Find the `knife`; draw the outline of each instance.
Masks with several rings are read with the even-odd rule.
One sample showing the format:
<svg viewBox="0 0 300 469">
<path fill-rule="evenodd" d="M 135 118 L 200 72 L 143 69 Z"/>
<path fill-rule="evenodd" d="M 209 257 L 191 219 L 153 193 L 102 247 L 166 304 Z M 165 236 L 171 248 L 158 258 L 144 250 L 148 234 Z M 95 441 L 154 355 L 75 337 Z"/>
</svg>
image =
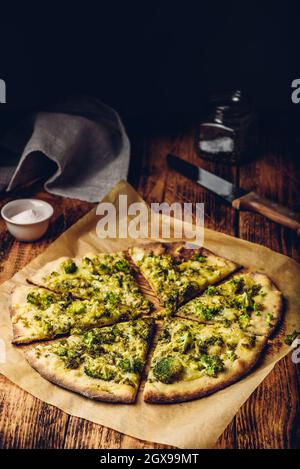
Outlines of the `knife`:
<svg viewBox="0 0 300 469">
<path fill-rule="evenodd" d="M 235 186 L 226 180 L 210 172 L 188 162 L 174 155 L 168 154 L 167 161 L 170 167 L 205 188 L 211 191 L 220 197 L 234 208 L 238 210 L 245 210 L 261 214 L 269 219 L 293 230 L 300 236 L 300 214 L 286 207 L 267 199 L 253 191 L 249 192 Z"/>
</svg>

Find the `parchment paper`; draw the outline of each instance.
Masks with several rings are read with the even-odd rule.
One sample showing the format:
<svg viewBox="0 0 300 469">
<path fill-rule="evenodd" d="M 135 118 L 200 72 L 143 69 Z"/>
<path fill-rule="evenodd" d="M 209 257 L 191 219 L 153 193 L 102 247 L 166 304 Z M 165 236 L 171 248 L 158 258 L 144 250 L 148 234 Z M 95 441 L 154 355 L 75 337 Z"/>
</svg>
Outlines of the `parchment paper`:
<svg viewBox="0 0 300 469">
<path fill-rule="evenodd" d="M 74 256 L 83 255 L 88 252 L 107 251 L 126 248 L 141 241 L 129 239 L 110 240 L 97 238 L 95 227 L 99 218 L 93 209 L 57 239 L 39 256 L 0 287 L 0 336 L 6 346 L 6 362 L 0 365 L 0 372 L 29 393 L 45 402 L 58 407 L 69 414 L 87 419 L 140 439 L 172 445 L 182 448 L 207 448 L 212 447 L 241 406 L 279 360 L 291 350 L 283 341 L 285 334 L 299 328 L 300 293 L 299 293 L 300 265 L 289 258 L 261 246 L 210 230 L 205 230 L 205 247 L 246 266 L 268 274 L 284 294 L 286 304 L 284 318 L 273 338 L 269 342 L 268 349 L 255 370 L 238 382 L 208 397 L 185 403 L 169 405 L 156 405 L 143 403 L 141 389 L 135 405 L 121 405 L 95 402 L 52 384 L 43 378 L 27 364 L 20 348 L 11 345 L 11 329 L 9 313 L 10 292 L 16 284 L 24 284 L 28 275 L 48 262 L 62 255 Z M 116 203 L 120 194 L 127 194 L 129 203 L 143 201 L 127 182 L 120 182 L 104 200 Z"/>
</svg>

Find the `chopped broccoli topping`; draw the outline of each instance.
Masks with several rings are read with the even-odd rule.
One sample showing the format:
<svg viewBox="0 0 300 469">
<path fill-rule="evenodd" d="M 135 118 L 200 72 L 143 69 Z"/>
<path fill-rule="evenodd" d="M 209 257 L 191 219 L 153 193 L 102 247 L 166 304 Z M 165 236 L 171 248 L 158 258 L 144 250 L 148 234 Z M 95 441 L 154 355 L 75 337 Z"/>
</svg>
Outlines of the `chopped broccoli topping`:
<svg viewBox="0 0 300 469">
<path fill-rule="evenodd" d="M 84 367 L 84 371 L 87 376 L 98 379 L 101 379 L 105 381 L 110 381 L 114 379 L 116 375 L 116 371 L 114 369 L 110 368 L 107 366 L 98 366 L 98 368 L 96 364 L 90 364 L 92 365 L 87 365 Z"/>
<path fill-rule="evenodd" d="M 182 353 L 184 353 L 189 349 L 193 342 L 193 338 L 192 334 L 188 331 L 189 332 L 186 332 L 180 336 L 178 341 L 179 345 L 179 348 Z"/>
<path fill-rule="evenodd" d="M 215 355 L 209 355 L 206 354 L 202 355 L 200 360 L 200 364 L 204 366 L 205 370 L 205 372 L 208 376 L 215 377 L 216 377 L 219 372 L 223 371 L 224 367 L 224 363 L 222 359 L 219 356 Z"/>
<path fill-rule="evenodd" d="M 72 259 L 69 259 L 62 263 L 62 267 L 65 272 L 65 273 L 70 274 L 76 273 L 77 267 L 75 263 Z"/>
<path fill-rule="evenodd" d="M 234 287 L 234 292 L 237 294 L 243 293 L 244 291 L 245 284 L 245 280 L 241 277 L 237 277 L 239 278 L 233 278 L 230 282 Z"/>
<path fill-rule="evenodd" d="M 83 361 L 84 357 L 83 356 L 83 349 L 81 345 L 74 344 L 73 346 L 68 345 L 66 341 L 62 340 L 55 346 L 53 350 L 63 361 L 66 368 L 74 369 L 78 368 Z"/>
<path fill-rule="evenodd" d="M 118 271 L 128 273 L 132 270 L 131 269 L 129 263 L 127 260 L 123 259 L 124 260 L 119 260 L 114 264 L 114 268 Z"/>
<path fill-rule="evenodd" d="M 284 341 L 286 345 L 292 345 L 293 341 L 300 335 L 300 331 L 298 331 L 294 330 L 291 334 L 287 334 Z"/>
<path fill-rule="evenodd" d="M 210 320 L 213 319 L 214 316 L 220 312 L 221 308 L 220 306 L 209 306 L 202 304 L 197 304 L 196 307 L 196 314 L 200 315 L 201 316 L 206 320 Z"/>
<path fill-rule="evenodd" d="M 124 359 L 120 360 L 119 365 L 120 368 L 124 371 L 130 373 L 141 373 L 143 369 L 144 365 L 143 361 L 139 359 L 129 358 L 128 359 Z"/>
<path fill-rule="evenodd" d="M 214 286 L 212 285 L 210 286 L 206 289 L 205 294 L 210 296 L 218 294 L 217 293 L 217 288 Z"/>
<path fill-rule="evenodd" d="M 72 314 L 77 315 L 85 313 L 86 309 L 86 305 L 82 302 L 78 300 L 76 300 L 72 302 L 68 308 L 68 312 Z"/>
<path fill-rule="evenodd" d="M 241 328 L 244 329 L 248 327 L 250 323 L 250 318 L 248 314 L 245 313 L 240 316 L 238 321 Z"/>
<path fill-rule="evenodd" d="M 237 356 L 233 350 L 230 350 L 226 352 L 226 356 L 229 360 L 233 362 L 237 357 Z"/>
<path fill-rule="evenodd" d="M 200 262 L 205 262 L 207 260 L 206 257 L 199 254 L 195 253 L 192 258 L 192 260 L 194 260 Z"/>
<path fill-rule="evenodd" d="M 53 293 L 47 292 L 38 292 L 32 291 L 27 294 L 27 302 L 36 306 L 40 309 L 44 310 L 48 308 L 49 306 L 55 302 L 55 296 Z"/>
</svg>

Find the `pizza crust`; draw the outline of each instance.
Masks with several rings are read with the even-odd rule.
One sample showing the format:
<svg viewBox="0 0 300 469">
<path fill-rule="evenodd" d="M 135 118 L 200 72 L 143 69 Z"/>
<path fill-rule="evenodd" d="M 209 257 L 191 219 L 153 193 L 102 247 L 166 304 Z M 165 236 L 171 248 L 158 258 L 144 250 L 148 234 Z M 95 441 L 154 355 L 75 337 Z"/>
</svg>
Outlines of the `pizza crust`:
<svg viewBox="0 0 300 469">
<path fill-rule="evenodd" d="M 251 354 L 249 354 L 249 359 L 237 359 L 230 368 L 221 373 L 215 378 L 204 375 L 200 378 L 190 381 L 183 381 L 171 384 L 166 384 L 159 382 L 146 382 L 143 395 L 144 401 L 148 403 L 155 403 L 159 404 L 170 403 L 177 403 L 204 397 L 220 390 L 232 384 L 248 373 L 254 367 L 261 355 L 261 353 L 267 342 L 266 337 L 258 337 L 259 344 Z"/>
</svg>

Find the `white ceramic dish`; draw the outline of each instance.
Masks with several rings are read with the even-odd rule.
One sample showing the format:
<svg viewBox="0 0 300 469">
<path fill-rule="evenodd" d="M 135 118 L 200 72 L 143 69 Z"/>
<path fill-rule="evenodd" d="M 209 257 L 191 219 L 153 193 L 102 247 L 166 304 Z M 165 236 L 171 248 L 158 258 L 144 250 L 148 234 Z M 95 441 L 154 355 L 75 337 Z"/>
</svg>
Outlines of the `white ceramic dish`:
<svg viewBox="0 0 300 469">
<path fill-rule="evenodd" d="M 48 228 L 51 216 L 53 215 L 53 207 L 47 202 L 37 199 L 18 199 L 9 202 L 2 207 L 1 214 L 6 223 L 8 231 L 18 240 L 27 242 L 36 240 L 42 237 L 46 232 Z M 25 210 L 33 210 L 38 216 L 35 221 L 16 221 L 11 219 Z"/>
</svg>

